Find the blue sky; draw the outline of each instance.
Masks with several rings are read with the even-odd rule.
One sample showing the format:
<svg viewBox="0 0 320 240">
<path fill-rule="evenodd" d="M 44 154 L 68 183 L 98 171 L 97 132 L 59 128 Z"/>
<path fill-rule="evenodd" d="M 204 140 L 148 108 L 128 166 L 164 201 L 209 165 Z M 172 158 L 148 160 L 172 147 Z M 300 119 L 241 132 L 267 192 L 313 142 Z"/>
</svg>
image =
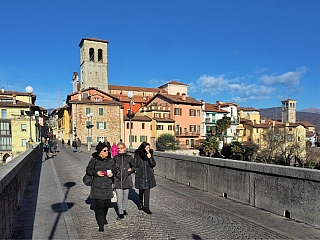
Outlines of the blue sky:
<svg viewBox="0 0 320 240">
<path fill-rule="evenodd" d="M 320 46 L 319 42 L 320 24 L 320 1 L 316 0 L 219 0 L 113 0 L 63 0 L 14 0 L 0 2 L 1 49 L 0 66 L 0 85 L 8 90 L 25 91 L 25 86 L 32 85 L 37 98 L 36 104 L 46 108 L 58 108 L 58 89 L 60 89 L 60 107 L 72 89 L 72 72 L 79 72 L 79 44 L 82 38 L 89 38 L 93 37 L 109 41 L 109 84 L 134 86 L 157 87 L 168 81 L 175 80 L 189 85 L 189 96 L 208 102 L 225 101 L 235 102 L 244 107 L 263 108 L 281 106 L 281 100 L 289 98 L 297 100 L 297 110 L 313 107 L 320 108 L 319 84 L 320 68 Z"/>
</svg>

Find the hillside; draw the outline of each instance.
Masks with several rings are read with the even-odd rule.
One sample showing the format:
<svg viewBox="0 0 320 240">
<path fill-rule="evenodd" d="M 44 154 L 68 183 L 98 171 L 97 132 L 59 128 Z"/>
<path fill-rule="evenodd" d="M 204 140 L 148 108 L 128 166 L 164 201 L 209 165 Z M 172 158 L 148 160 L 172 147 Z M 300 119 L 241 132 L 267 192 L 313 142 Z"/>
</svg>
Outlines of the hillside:
<svg viewBox="0 0 320 240">
<path fill-rule="evenodd" d="M 311 123 L 315 125 L 317 131 L 320 131 L 320 113 L 305 112 L 308 110 L 303 110 L 301 111 L 297 111 L 297 122 L 302 121 L 306 121 Z M 263 119 L 263 117 L 265 118 L 278 119 L 276 120 L 281 121 L 281 107 L 276 107 L 278 108 L 270 108 L 260 109 L 260 114 Z"/>
</svg>

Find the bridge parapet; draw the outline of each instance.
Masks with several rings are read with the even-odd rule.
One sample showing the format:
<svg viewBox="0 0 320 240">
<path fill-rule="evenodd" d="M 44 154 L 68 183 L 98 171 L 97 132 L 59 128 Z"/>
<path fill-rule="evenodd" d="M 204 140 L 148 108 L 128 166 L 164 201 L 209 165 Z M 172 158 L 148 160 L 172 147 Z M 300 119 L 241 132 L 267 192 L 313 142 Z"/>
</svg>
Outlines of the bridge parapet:
<svg viewBox="0 0 320 240">
<path fill-rule="evenodd" d="M 42 149 L 40 144 L 35 144 L 33 149 L 29 149 L 25 152 L 16 157 L 9 162 L 4 165 L 0 167 L 0 216 L 2 216 L 0 222 L 0 239 L 8 239 L 16 215 L 19 209 L 19 205 L 20 201 L 23 197 L 29 181 L 31 177 L 32 171 L 36 162 L 41 160 L 41 153 Z"/>
<path fill-rule="evenodd" d="M 280 215 L 318 227 L 320 227 L 320 216 L 319 212 L 320 204 L 320 171 L 318 170 L 276 165 L 224 159 L 203 157 L 162 152 L 155 152 L 155 158 L 157 162 L 157 166 L 154 170 L 157 175 L 173 180 L 186 185 L 210 192 Z"/>
</svg>

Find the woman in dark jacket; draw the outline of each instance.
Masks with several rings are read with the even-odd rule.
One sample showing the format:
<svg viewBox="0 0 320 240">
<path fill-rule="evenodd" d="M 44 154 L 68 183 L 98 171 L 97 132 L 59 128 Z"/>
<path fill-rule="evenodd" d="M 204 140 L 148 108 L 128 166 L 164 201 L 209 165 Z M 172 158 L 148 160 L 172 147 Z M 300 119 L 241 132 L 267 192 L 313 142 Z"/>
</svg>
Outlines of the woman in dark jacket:
<svg viewBox="0 0 320 240">
<path fill-rule="evenodd" d="M 134 160 L 131 156 L 126 153 L 126 147 L 124 143 L 118 143 L 117 146 L 118 151 L 118 155 L 114 156 L 114 159 L 116 163 L 116 171 L 114 175 L 114 181 L 115 179 L 114 188 L 116 189 L 117 195 L 118 216 L 118 220 L 124 218 L 124 215 L 128 215 L 126 209 L 128 201 L 129 189 L 133 187 L 133 183 L 131 175 L 134 165 Z"/>
<path fill-rule="evenodd" d="M 96 147 L 96 152 L 92 154 L 93 157 L 90 161 L 86 169 L 86 173 L 91 176 L 93 176 L 93 182 L 91 188 L 90 194 L 90 198 L 94 199 L 96 204 L 96 211 L 95 211 L 97 223 L 99 227 L 99 232 L 104 232 L 104 224 L 108 223 L 106 219 L 108 208 L 111 207 L 111 198 L 113 197 L 112 182 L 113 172 L 115 172 L 115 161 L 111 158 L 111 154 L 107 146 L 103 143 L 99 142 L 99 143 Z"/>
<path fill-rule="evenodd" d="M 136 170 L 135 179 L 135 186 L 139 191 L 139 197 L 140 205 L 138 206 L 139 210 L 144 210 L 148 214 L 152 214 L 149 207 L 150 197 L 150 189 L 155 187 L 156 185 L 153 168 L 156 166 L 156 163 L 153 156 L 153 151 L 150 147 L 150 144 L 144 141 L 135 152 L 135 172 Z"/>
</svg>

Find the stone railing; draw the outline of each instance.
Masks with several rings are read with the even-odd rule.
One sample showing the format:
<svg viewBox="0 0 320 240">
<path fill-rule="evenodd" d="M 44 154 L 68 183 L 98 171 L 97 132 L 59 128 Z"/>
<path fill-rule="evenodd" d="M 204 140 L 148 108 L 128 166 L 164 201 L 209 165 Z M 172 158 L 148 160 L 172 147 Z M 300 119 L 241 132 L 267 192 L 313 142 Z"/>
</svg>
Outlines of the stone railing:
<svg viewBox="0 0 320 240">
<path fill-rule="evenodd" d="M 29 181 L 32 175 L 32 171 L 36 162 L 41 160 L 41 153 L 42 149 L 40 145 L 36 144 L 33 149 L 30 149 L 18 156 L 13 159 L 9 162 L 0 167 L 0 217 L 1 215 L 0 224 L 0 239 L 7 239 L 11 231 L 12 226 L 14 222 L 14 219 L 19 209 L 20 201 L 23 197 Z"/>
<path fill-rule="evenodd" d="M 154 153 L 157 164 L 154 170 L 157 175 L 176 181 L 180 183 L 213 193 L 280 215 L 318 227 L 320 227 L 320 216 L 319 212 L 320 204 L 320 171 L 318 170 L 290 167 L 241 161 L 194 156 L 160 152 Z"/>
</svg>

